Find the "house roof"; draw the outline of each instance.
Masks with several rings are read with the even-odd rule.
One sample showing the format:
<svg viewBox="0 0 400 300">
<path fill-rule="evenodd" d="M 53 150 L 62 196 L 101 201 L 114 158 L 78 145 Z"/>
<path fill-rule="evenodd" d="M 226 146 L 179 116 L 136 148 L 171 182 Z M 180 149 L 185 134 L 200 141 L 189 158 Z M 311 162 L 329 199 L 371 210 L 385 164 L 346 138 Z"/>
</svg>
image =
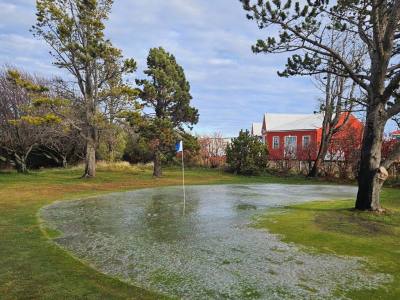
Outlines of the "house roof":
<svg viewBox="0 0 400 300">
<path fill-rule="evenodd" d="M 322 127 L 323 118 L 323 114 L 289 114 L 269 113 L 265 113 L 264 117 L 262 130 L 267 131 L 274 131 L 297 130 L 314 130 Z"/>
<path fill-rule="evenodd" d="M 261 136 L 262 134 L 262 127 L 263 123 L 252 123 L 251 134 L 255 136 Z"/>
<path fill-rule="evenodd" d="M 400 130 L 396 130 L 396 131 L 391 132 L 391 135 L 395 136 L 396 134 L 396 136 L 399 135 L 400 135 Z"/>
</svg>

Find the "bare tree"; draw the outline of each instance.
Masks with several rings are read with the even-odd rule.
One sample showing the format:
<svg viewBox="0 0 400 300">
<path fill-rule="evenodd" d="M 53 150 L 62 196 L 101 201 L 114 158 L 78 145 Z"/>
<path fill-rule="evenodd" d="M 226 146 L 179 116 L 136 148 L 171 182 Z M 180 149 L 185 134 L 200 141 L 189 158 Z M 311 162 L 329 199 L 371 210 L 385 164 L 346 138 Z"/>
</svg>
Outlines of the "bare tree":
<svg viewBox="0 0 400 300">
<path fill-rule="evenodd" d="M 7 156 L 10 161 L 14 164 L 18 172 L 26 173 L 28 171 L 27 166 L 27 160 L 33 149 L 39 145 L 41 140 L 45 133 L 45 127 L 41 124 L 35 122 L 36 120 L 29 111 L 31 104 L 31 98 L 26 90 L 16 85 L 8 79 L 8 74 L 6 70 L 2 70 L 0 74 L 0 147 Z M 29 75 L 24 74 L 25 78 Z"/>
<path fill-rule="evenodd" d="M 316 81 L 318 86 L 324 94 L 325 98 L 321 100 L 320 111 L 323 115 L 322 131 L 321 138 L 316 158 L 313 165 L 308 175 L 310 177 L 318 177 L 320 169 L 326 155 L 333 136 L 341 130 L 347 123 L 353 110 L 357 104 L 356 93 L 356 84 L 346 77 L 340 76 L 329 72 L 326 74 L 319 74 L 315 75 Z M 360 65 L 364 60 L 366 52 L 362 45 L 352 43 L 348 41 L 350 35 L 346 32 L 330 32 L 331 36 L 331 47 L 347 59 L 351 65 Z M 332 59 L 327 62 L 327 69 L 331 68 Z"/>
<path fill-rule="evenodd" d="M 46 130 L 46 134 L 41 137 L 40 146 L 40 151 L 47 157 L 51 159 L 60 165 L 65 168 L 68 166 L 68 158 L 71 158 L 77 155 L 81 158 L 83 158 L 82 154 L 84 154 L 84 141 L 82 137 L 77 130 L 67 126 L 67 127 L 62 124 L 58 124 L 60 125 L 50 127 Z"/>
<path fill-rule="evenodd" d="M 325 98 L 322 102 L 320 110 L 323 114 L 323 118 L 321 139 L 316 158 L 308 176 L 310 177 L 314 177 L 318 176 L 320 167 L 327 153 L 333 137 L 336 134 L 342 130 L 349 120 L 354 107 L 354 101 L 353 101 L 355 85 L 354 84 L 348 85 L 348 80 L 343 77 L 339 77 L 329 73 L 327 76 L 326 82 L 321 81 L 321 85 L 325 87 Z"/>
<path fill-rule="evenodd" d="M 313 162 L 315 162 L 315 156 L 317 152 L 318 148 L 317 142 L 315 141 L 310 141 L 307 145 L 303 145 L 297 149 L 297 155 L 296 155 L 298 162 L 299 160 L 299 165 L 302 166 L 302 162 L 306 162 L 307 164 L 305 171 L 302 171 L 300 166 L 300 172 L 301 171 L 306 173 L 304 174 L 308 174 L 311 170 L 313 165 Z"/>
<path fill-rule="evenodd" d="M 201 149 L 200 150 L 201 156 L 206 165 L 213 167 L 218 167 L 225 162 L 225 153 L 227 145 L 222 136 L 221 132 L 215 132 L 210 136 L 203 136 L 199 138 L 199 141 Z"/>
</svg>

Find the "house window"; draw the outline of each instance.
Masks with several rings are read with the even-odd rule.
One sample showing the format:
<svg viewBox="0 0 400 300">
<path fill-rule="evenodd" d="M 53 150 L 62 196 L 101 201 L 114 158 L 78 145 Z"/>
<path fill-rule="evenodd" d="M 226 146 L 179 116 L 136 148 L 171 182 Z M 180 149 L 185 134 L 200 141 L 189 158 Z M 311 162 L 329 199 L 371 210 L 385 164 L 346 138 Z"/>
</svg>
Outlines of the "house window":
<svg viewBox="0 0 400 300">
<path fill-rule="evenodd" d="M 292 158 L 294 158 L 296 157 L 297 143 L 297 137 L 295 136 L 285 136 L 285 156 Z"/>
<path fill-rule="evenodd" d="M 302 139 L 302 146 L 303 148 L 307 148 L 310 144 L 311 138 L 311 136 L 307 135 L 308 136 L 303 136 Z"/>
<path fill-rule="evenodd" d="M 275 149 L 279 149 L 279 136 L 273 136 L 273 143 L 272 148 Z"/>
</svg>

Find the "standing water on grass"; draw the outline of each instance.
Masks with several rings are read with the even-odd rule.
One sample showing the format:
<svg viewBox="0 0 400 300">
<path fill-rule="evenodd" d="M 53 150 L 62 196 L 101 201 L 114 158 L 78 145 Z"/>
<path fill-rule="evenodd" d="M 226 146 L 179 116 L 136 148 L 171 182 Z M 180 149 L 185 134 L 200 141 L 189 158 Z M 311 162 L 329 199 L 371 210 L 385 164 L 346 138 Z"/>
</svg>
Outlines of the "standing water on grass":
<svg viewBox="0 0 400 300">
<path fill-rule="evenodd" d="M 186 215 L 182 215 L 182 187 L 158 188 L 111 194 L 83 200 L 56 203 L 42 209 L 41 214 L 47 226 L 60 231 L 62 235 L 54 240 L 62 247 L 70 251 L 76 256 L 88 262 L 101 272 L 141 286 L 150 290 L 185 299 L 295 299 L 343 298 L 345 290 L 370 289 L 376 288 L 391 279 L 388 275 L 372 273 L 365 269 L 361 260 L 324 254 L 313 254 L 302 251 L 299 247 L 282 242 L 278 236 L 251 227 L 251 218 L 260 213 L 265 213 L 272 207 L 314 200 L 353 198 L 356 192 L 355 187 L 341 186 L 267 184 L 269 185 L 231 185 L 193 186 L 187 187 Z"/>
</svg>

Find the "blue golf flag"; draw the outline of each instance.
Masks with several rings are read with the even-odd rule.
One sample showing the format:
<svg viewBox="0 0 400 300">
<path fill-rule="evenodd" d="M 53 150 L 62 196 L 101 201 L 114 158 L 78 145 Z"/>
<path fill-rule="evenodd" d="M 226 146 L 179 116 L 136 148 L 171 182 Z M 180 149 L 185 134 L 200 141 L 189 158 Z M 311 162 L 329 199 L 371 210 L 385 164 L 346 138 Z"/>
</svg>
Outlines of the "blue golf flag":
<svg viewBox="0 0 400 300">
<path fill-rule="evenodd" d="M 175 148 L 176 148 L 176 152 L 183 152 L 183 141 L 179 141 L 178 143 L 177 141 Z"/>
</svg>

